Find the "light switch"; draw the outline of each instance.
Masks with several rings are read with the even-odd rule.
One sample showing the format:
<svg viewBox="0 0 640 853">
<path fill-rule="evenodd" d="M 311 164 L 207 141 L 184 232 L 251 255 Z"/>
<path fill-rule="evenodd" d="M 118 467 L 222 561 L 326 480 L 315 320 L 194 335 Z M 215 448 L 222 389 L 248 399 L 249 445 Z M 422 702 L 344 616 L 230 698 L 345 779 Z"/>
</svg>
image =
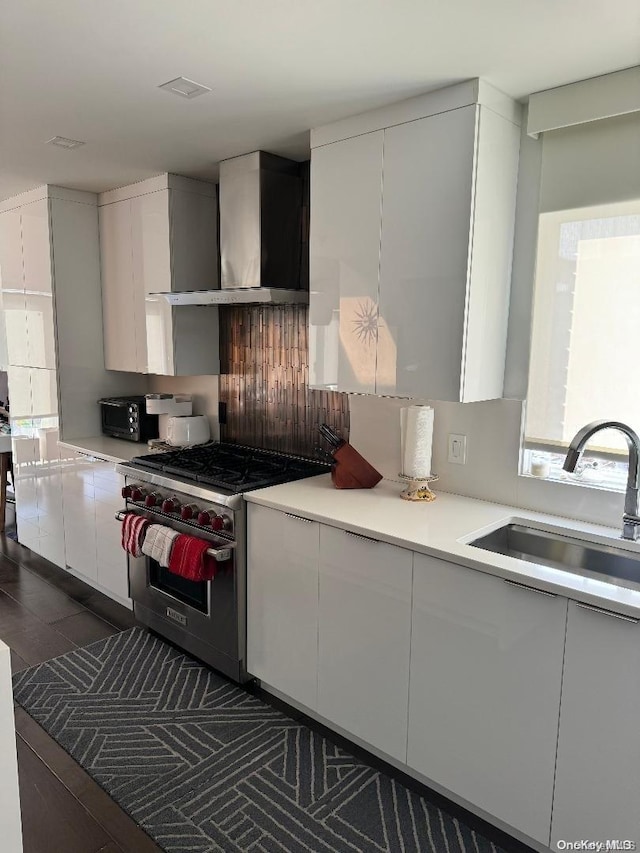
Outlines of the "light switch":
<svg viewBox="0 0 640 853">
<path fill-rule="evenodd" d="M 458 434 L 449 434 L 448 441 L 448 462 L 455 464 L 466 464 L 466 435 Z"/>
</svg>

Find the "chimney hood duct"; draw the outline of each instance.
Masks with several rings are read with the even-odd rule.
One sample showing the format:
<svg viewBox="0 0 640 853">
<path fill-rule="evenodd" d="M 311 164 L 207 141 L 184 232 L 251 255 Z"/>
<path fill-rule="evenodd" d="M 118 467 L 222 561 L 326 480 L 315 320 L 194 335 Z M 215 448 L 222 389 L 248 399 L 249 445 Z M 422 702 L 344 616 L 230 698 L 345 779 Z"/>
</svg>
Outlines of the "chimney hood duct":
<svg viewBox="0 0 640 853">
<path fill-rule="evenodd" d="M 299 163 L 265 152 L 259 151 L 220 162 L 220 225 L 221 287 L 215 290 L 165 293 L 165 297 L 172 305 L 210 305 L 250 303 L 276 304 L 308 302 L 308 291 L 300 289 L 303 185 Z"/>
</svg>

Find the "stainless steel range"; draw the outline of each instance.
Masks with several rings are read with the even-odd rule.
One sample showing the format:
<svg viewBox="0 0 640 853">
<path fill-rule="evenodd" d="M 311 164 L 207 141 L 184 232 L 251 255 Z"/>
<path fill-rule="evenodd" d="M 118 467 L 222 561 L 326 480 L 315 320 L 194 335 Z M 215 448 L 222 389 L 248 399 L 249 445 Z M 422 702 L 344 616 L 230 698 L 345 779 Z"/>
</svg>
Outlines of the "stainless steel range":
<svg viewBox="0 0 640 853">
<path fill-rule="evenodd" d="M 173 529 L 205 539 L 211 543 L 209 553 L 223 569 L 213 581 L 195 582 L 172 573 L 147 556 L 128 558 L 130 595 L 133 601 L 136 618 L 142 623 L 238 682 L 246 681 L 245 655 L 246 641 L 246 507 L 243 494 L 255 489 L 325 473 L 331 469 L 327 463 L 301 457 L 225 443 L 211 443 L 201 446 L 138 457 L 116 467 L 126 477 L 123 495 L 127 506 L 116 515 L 122 521 L 125 512 L 134 512 Z"/>
</svg>

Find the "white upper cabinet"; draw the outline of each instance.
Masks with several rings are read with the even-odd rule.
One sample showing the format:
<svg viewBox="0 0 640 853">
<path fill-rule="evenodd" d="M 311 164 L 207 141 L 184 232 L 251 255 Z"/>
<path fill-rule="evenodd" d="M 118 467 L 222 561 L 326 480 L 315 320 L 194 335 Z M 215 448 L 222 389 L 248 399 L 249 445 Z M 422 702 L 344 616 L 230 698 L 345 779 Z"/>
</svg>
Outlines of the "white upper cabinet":
<svg viewBox="0 0 640 853">
<path fill-rule="evenodd" d="M 134 306 L 130 201 L 126 200 L 99 208 L 101 267 L 102 281 L 105 368 L 112 370 L 142 372 L 142 358 L 138 361 L 138 345 Z"/>
<path fill-rule="evenodd" d="M 640 821 L 638 803 L 640 788 L 640 739 L 638 733 L 638 708 L 640 704 L 640 625 L 637 620 L 570 602 L 568 616 L 552 829 L 552 848 L 557 849 L 559 840 L 582 838 L 605 844 L 610 839 L 634 842 L 627 849 L 638 849 L 640 845 Z"/>
<path fill-rule="evenodd" d="M 380 217 L 382 198 L 383 131 L 379 131 L 319 148 L 313 152 L 311 179 L 312 219 L 312 236 L 310 250 L 311 295 L 309 316 L 310 328 L 310 378 L 312 386 L 354 392 L 375 393 L 376 377 L 376 351 L 378 312 L 378 275 L 380 248 Z"/>
<path fill-rule="evenodd" d="M 312 131 L 311 184 L 311 234 L 310 357 L 312 386 L 342 390 L 467 402 L 502 397 L 519 144 L 519 108 L 506 97 L 477 81 L 453 87 Z"/>
<path fill-rule="evenodd" d="M 215 185 L 166 175 L 100 195 L 100 225 L 105 344 L 105 365 L 107 369 L 166 375 L 216 374 L 219 369 L 217 309 L 207 306 L 172 307 L 161 294 L 187 290 L 213 289 L 218 286 L 217 241 L 217 206 Z"/>
<path fill-rule="evenodd" d="M 29 366 L 27 334 L 27 315 L 23 265 L 21 207 L 16 207 L 0 214 L 0 281 L 2 288 L 3 308 L 6 332 L 7 364 L 15 366 Z"/>
</svg>

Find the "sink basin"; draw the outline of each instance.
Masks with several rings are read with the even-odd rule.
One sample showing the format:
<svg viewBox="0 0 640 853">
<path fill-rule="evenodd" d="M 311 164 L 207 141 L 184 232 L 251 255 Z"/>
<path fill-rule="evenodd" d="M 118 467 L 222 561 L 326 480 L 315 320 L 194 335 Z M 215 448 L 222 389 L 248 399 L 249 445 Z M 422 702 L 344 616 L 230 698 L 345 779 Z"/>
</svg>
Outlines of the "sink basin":
<svg viewBox="0 0 640 853">
<path fill-rule="evenodd" d="M 556 532 L 551 532 L 517 523 L 510 523 L 468 543 L 474 547 L 535 563 L 590 577 L 596 574 L 609 578 L 640 583 L 640 553 L 635 553 L 611 546 L 586 541 Z"/>
</svg>

